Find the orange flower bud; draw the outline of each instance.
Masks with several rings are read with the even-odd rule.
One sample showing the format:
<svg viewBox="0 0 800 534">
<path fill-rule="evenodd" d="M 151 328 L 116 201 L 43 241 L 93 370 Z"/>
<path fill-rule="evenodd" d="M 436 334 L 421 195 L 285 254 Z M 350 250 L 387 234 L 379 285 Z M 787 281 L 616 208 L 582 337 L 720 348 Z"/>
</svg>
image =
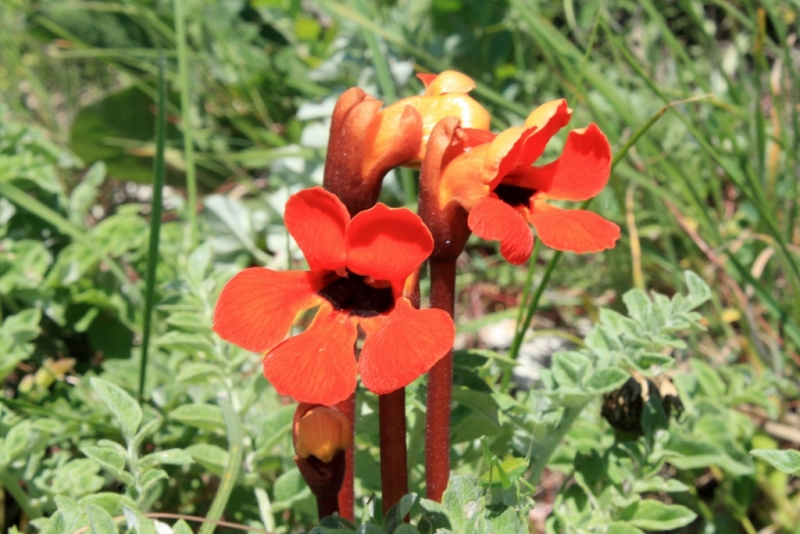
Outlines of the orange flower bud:
<svg viewBox="0 0 800 534">
<path fill-rule="evenodd" d="M 313 456 L 325 463 L 329 463 L 339 451 L 347 450 L 352 445 L 352 432 L 350 424 L 345 415 L 334 409 L 325 406 L 300 404 L 296 413 L 294 422 L 293 435 L 296 453 L 299 458 L 306 459 Z"/>
<path fill-rule="evenodd" d="M 417 75 L 426 86 L 424 94 L 402 99 L 381 111 L 371 127 L 376 132 L 367 138 L 366 154 L 380 154 L 394 140 L 401 118 L 409 107 L 415 109 L 422 118 L 422 141 L 415 155 L 404 164 L 419 165 L 422 161 L 427 149 L 428 140 L 435 125 L 444 117 L 457 117 L 461 122 L 461 127 L 488 131 L 490 124 L 490 115 L 479 103 L 466 94 L 476 87 L 474 81 L 465 75 L 454 71 L 445 71 L 438 75 L 426 74 Z"/>
</svg>

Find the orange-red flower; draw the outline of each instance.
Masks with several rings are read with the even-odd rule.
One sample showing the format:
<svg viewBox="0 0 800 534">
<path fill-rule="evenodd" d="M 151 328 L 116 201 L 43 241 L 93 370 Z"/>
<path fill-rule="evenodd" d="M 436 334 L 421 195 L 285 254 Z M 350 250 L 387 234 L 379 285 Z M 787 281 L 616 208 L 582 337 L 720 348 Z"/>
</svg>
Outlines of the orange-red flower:
<svg viewBox="0 0 800 534">
<path fill-rule="evenodd" d="M 531 224 L 544 244 L 556 249 L 580 253 L 595 252 L 613 247 L 620 234 L 619 226 L 596 214 L 585 210 L 565 210 L 544 202 L 549 199 L 579 201 L 595 197 L 606 184 L 610 174 L 611 152 L 607 139 L 595 124 L 570 132 L 561 156 L 551 163 L 541 166 L 531 166 L 541 155 L 552 136 L 567 124 L 572 114 L 564 99 L 543 104 L 532 112 L 522 127 L 511 128 L 497 135 L 487 132 L 464 129 L 460 139 L 459 154 L 452 158 L 452 149 L 445 154 L 440 173 L 439 205 L 441 209 L 454 200 L 469 212 L 468 225 L 472 232 L 485 239 L 499 241 L 501 254 L 512 264 L 524 264 L 533 250 L 533 237 L 527 224 Z"/>
<path fill-rule="evenodd" d="M 433 245 L 431 235 L 418 216 L 406 209 L 390 209 L 381 203 L 351 218 L 338 197 L 316 186 L 293 195 L 286 204 L 285 225 L 305 255 L 311 271 L 274 271 L 263 268 L 248 268 L 233 277 L 223 289 L 214 312 L 214 330 L 223 338 L 253 352 L 265 352 L 263 363 L 264 375 L 280 393 L 308 403 L 332 405 L 347 398 L 355 389 L 357 371 L 368 390 L 384 395 L 405 386 L 430 368 L 453 347 L 454 325 L 447 313 L 434 309 L 416 310 L 402 293 L 406 279 L 430 255 Z M 298 313 L 317 306 L 318 310 L 310 326 L 300 334 L 284 340 Z M 357 362 L 354 355 L 358 326 L 367 334 Z"/>
<path fill-rule="evenodd" d="M 423 160 L 430 135 L 435 125 L 444 117 L 453 116 L 460 119 L 462 127 L 488 131 L 490 124 L 490 116 L 487 110 L 467 94 L 476 87 L 475 81 L 463 74 L 455 71 L 444 71 L 439 74 L 417 74 L 425 86 L 424 94 L 404 98 L 388 106 L 380 112 L 372 123 L 366 139 L 367 154 L 381 154 L 385 147 L 391 146 L 402 117 L 408 113 L 407 106 L 415 109 L 422 118 L 422 141 L 416 154 L 403 164 L 418 164 Z"/>
</svg>

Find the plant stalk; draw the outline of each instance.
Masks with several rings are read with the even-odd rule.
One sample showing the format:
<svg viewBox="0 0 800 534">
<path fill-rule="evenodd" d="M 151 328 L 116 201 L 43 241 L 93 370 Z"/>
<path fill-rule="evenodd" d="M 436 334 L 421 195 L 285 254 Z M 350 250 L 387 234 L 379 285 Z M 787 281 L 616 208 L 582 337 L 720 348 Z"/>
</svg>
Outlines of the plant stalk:
<svg viewBox="0 0 800 534">
<path fill-rule="evenodd" d="M 384 516 L 408 491 L 408 478 L 406 436 L 405 397 L 405 388 L 401 388 L 391 393 L 379 396 L 379 426 L 380 448 L 380 461 L 382 492 L 382 504 Z"/>
<path fill-rule="evenodd" d="M 428 375 L 426 427 L 426 446 L 425 453 L 427 498 L 440 502 L 448 483 L 450 471 L 450 425 L 453 367 L 453 354 L 452 350 L 432 367 Z M 455 292 L 456 259 L 447 259 L 431 258 L 429 261 L 431 282 L 430 307 L 448 312 L 452 318 L 454 316 Z"/>
</svg>

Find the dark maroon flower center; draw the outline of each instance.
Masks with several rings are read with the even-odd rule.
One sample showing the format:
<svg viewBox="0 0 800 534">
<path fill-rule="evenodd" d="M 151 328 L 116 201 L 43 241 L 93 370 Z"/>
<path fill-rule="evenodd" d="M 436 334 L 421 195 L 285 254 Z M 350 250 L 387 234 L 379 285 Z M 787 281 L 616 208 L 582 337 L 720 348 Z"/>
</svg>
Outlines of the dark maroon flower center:
<svg viewBox="0 0 800 534">
<path fill-rule="evenodd" d="M 394 305 L 394 297 L 391 287 L 377 288 L 370 285 L 365 282 L 366 277 L 355 274 L 348 271 L 347 277 L 339 277 L 335 280 L 318 291 L 318 295 L 329 301 L 336 311 L 343 311 L 358 317 L 373 317 L 381 314 L 391 309 Z"/>
<path fill-rule="evenodd" d="M 500 183 L 494 190 L 494 193 L 504 202 L 514 207 L 521 206 L 529 207 L 530 203 L 530 199 L 537 191 L 533 189 L 527 188 L 520 186 L 504 184 Z"/>
</svg>

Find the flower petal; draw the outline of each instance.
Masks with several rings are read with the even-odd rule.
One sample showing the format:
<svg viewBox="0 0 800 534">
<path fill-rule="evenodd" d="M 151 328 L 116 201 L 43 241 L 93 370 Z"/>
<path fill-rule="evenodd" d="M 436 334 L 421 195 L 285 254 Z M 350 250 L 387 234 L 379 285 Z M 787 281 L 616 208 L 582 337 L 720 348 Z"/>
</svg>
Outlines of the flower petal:
<svg viewBox="0 0 800 534">
<path fill-rule="evenodd" d="M 345 232 L 350 219 L 347 209 L 335 195 L 319 187 L 314 187 L 299 192 L 291 196 L 286 204 L 284 218 L 287 229 L 297 242 L 307 260 L 311 270 L 335 270 L 345 266 Z"/>
<path fill-rule="evenodd" d="M 213 321 L 213 330 L 224 339 L 253 352 L 267 351 L 284 339 L 299 312 L 312 307 L 320 300 L 316 293 L 322 286 L 323 274 L 302 271 L 286 271 L 278 272 L 263 268 L 249 268 L 238 273 L 224 287 L 216 304 Z"/>
<path fill-rule="evenodd" d="M 352 272 L 379 280 L 387 280 L 401 288 L 406 279 L 430 254 L 433 249 L 433 239 L 428 229 L 417 215 L 405 208 L 391 209 L 382 204 L 378 204 L 372 208 L 356 215 L 346 230 L 347 266 Z"/>
<path fill-rule="evenodd" d="M 594 197 L 604 188 L 610 175 L 611 155 L 610 146 L 605 136 L 595 124 L 590 124 L 586 129 L 570 131 L 562 155 L 552 163 L 539 167 L 532 167 L 526 171 L 526 177 L 534 184 L 534 189 L 538 190 L 541 198 L 549 198 L 562 200 L 581 201 Z"/>
<path fill-rule="evenodd" d="M 475 82 L 469 77 L 459 72 L 450 70 L 446 70 L 437 75 L 433 74 L 417 74 L 417 77 L 422 81 L 425 86 L 425 96 L 436 96 L 451 93 L 467 93 L 476 87 Z"/>
<path fill-rule="evenodd" d="M 562 99 L 549 102 L 540 106 L 531 113 L 525 123 L 527 130 L 522 143 L 522 149 L 516 165 L 526 167 L 537 160 L 541 155 L 550 139 L 570 121 L 572 111 L 568 108 L 566 100 Z"/>
<path fill-rule="evenodd" d="M 419 154 L 424 154 L 425 148 L 423 140 L 423 118 L 413 105 L 392 105 L 380 112 L 370 124 L 365 139 L 364 159 L 362 172 L 365 182 L 372 183 L 383 178 L 388 171 L 394 167 L 421 160 Z"/>
<path fill-rule="evenodd" d="M 620 230 L 619 226 L 590 211 L 580 210 L 564 210 L 542 202 L 534 202 L 534 208 L 529 217 L 531 224 L 535 227 L 537 235 L 545 245 L 558 250 L 582 253 L 597 252 L 614 247 L 615 243 L 620 237 Z"/>
<path fill-rule="evenodd" d="M 264 375 L 280 394 L 290 396 L 297 401 L 330 406 L 345 399 L 355 390 L 357 366 L 355 358 L 355 344 L 357 336 L 356 320 L 342 313 L 334 312 L 329 304 L 323 304 L 307 330 L 282 342 L 266 355 L 263 361 Z"/>
<path fill-rule="evenodd" d="M 426 372 L 452 349 L 455 332 L 454 324 L 450 316 L 444 311 L 435 309 L 415 310 L 407 299 L 401 298 L 385 320 L 382 327 L 368 332 L 361 353 L 358 364 L 362 382 L 366 388 L 377 394 L 386 394 L 405 386 Z"/>
<path fill-rule="evenodd" d="M 516 208 L 491 195 L 480 201 L 469 213 L 468 224 L 472 232 L 484 239 L 500 242 L 500 251 L 503 257 L 512 264 L 518 265 L 524 263 L 529 258 L 533 248 L 533 237 L 531 231 L 521 213 Z"/>
</svg>

